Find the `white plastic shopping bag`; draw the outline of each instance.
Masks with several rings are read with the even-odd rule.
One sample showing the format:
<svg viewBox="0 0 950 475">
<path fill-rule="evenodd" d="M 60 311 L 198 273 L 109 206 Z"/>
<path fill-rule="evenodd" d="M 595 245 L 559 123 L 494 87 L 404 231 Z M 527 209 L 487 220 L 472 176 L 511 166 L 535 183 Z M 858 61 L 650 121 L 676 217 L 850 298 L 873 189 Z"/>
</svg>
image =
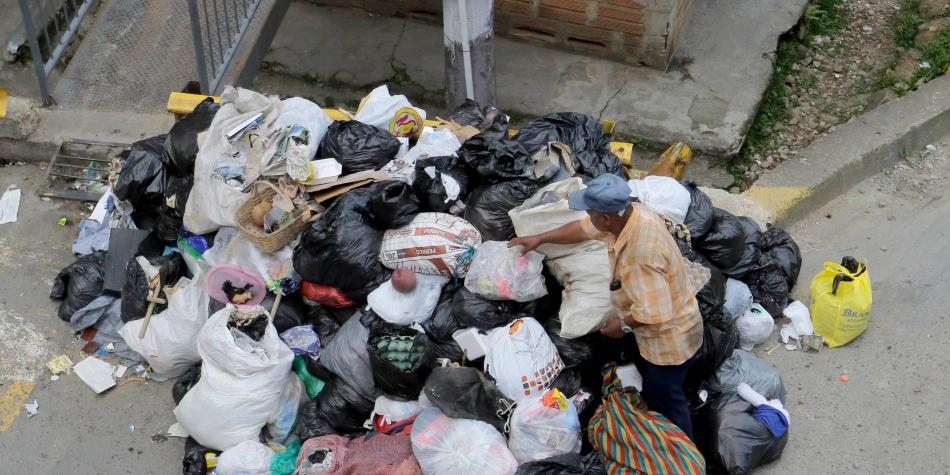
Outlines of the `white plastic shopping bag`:
<svg viewBox="0 0 950 475">
<path fill-rule="evenodd" d="M 432 406 L 422 411 L 413 423 L 411 434 L 412 450 L 424 474 L 449 474 L 512 475 L 517 469 L 518 463 L 507 446 L 504 436 L 488 423 L 476 420 L 446 417 L 438 408 Z"/>
<path fill-rule="evenodd" d="M 444 286 L 450 278 L 440 276 L 420 274 L 416 274 L 416 286 L 412 291 L 405 293 L 399 292 L 393 288 L 391 279 L 387 281 L 368 295 L 367 300 L 368 306 L 378 315 L 387 322 L 399 325 L 411 325 L 415 323 L 421 323 L 429 319 L 438 303 Z"/>
<path fill-rule="evenodd" d="M 484 362 L 485 369 L 495 381 L 498 388 L 510 399 L 518 401 L 543 392 L 551 386 L 564 367 L 556 348 L 543 328 L 534 318 L 526 317 L 516 320 L 505 326 L 493 329 L 488 335 L 488 350 Z"/>
<path fill-rule="evenodd" d="M 353 119 L 387 131 L 398 137 L 418 137 L 422 132 L 426 117 L 425 111 L 412 105 L 404 95 L 390 95 L 387 85 L 382 85 L 372 90 L 370 94 L 363 98 Z"/>
<path fill-rule="evenodd" d="M 558 389 L 552 389 L 541 394 L 533 396 L 520 402 L 515 408 L 510 422 L 509 447 L 519 464 L 564 454 L 580 452 L 582 441 L 580 424 L 575 406 Z"/>
<path fill-rule="evenodd" d="M 547 294 L 542 273 L 544 256 L 533 250 L 522 256 L 522 247 L 509 248 L 506 242 L 496 241 L 485 241 L 478 249 L 465 279 L 465 287 L 472 292 L 488 299 L 497 300 L 513 300 L 519 302 L 529 302 L 540 298 Z"/>
</svg>

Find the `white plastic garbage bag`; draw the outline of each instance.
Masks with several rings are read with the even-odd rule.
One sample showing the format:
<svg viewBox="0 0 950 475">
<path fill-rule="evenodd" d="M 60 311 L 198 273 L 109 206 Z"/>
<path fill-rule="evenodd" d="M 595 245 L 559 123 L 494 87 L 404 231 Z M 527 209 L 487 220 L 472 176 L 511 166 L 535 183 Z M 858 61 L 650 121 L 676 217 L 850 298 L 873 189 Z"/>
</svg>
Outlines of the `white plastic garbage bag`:
<svg viewBox="0 0 950 475">
<path fill-rule="evenodd" d="M 774 319 L 760 304 L 755 303 L 749 311 L 735 320 L 735 324 L 738 329 L 740 336 L 740 346 L 743 350 L 750 351 L 756 345 L 765 342 L 770 336 L 774 327 Z"/>
<path fill-rule="evenodd" d="M 507 325 L 493 329 L 488 335 L 488 350 L 484 362 L 485 370 L 491 375 L 499 389 L 510 399 L 518 401 L 543 392 L 551 386 L 564 367 L 556 348 L 543 328 L 534 318 L 526 317 L 514 321 Z"/>
<path fill-rule="evenodd" d="M 521 246 L 509 248 L 506 242 L 494 241 L 486 241 L 478 249 L 464 281 L 466 288 L 472 292 L 488 299 L 497 300 L 513 300 L 519 302 L 529 302 L 540 298 L 547 294 L 542 274 L 544 255 L 533 251 L 523 255 Z"/>
<path fill-rule="evenodd" d="M 409 224 L 401 228 L 391 229 L 385 232 L 380 252 L 380 262 L 386 267 L 392 269 L 407 268 L 418 274 L 439 275 L 446 277 L 465 277 L 476 249 L 482 242 L 481 235 L 473 225 L 461 218 L 446 213 L 419 213 Z"/>
<path fill-rule="evenodd" d="M 783 315 L 791 320 L 791 323 L 783 325 L 780 333 L 783 343 L 788 343 L 789 337 L 798 340 L 803 336 L 812 335 L 814 331 L 809 309 L 802 303 L 796 300 L 788 305 L 783 311 Z"/>
<path fill-rule="evenodd" d="M 407 326 L 415 323 L 422 323 L 430 318 L 439 301 L 443 286 L 450 280 L 446 277 L 421 274 L 416 274 L 416 285 L 414 289 L 407 293 L 398 292 L 393 288 L 391 280 L 387 281 L 368 295 L 367 300 L 368 305 L 378 316 L 390 323 Z"/>
<path fill-rule="evenodd" d="M 560 336 L 567 338 L 576 338 L 600 329 L 614 314 L 610 301 L 610 267 L 606 243 L 593 240 L 571 245 L 545 244 L 535 250 L 545 256 L 544 264 L 564 289 L 562 293 L 562 302 L 559 312 L 561 327 Z M 518 236 L 539 234 L 586 217 L 586 212 L 571 210 L 566 199 L 572 192 L 585 188 L 580 178 L 572 178 L 545 186 L 523 204 L 508 212 Z"/>
<path fill-rule="evenodd" d="M 268 138 L 267 148 L 263 154 L 253 156 L 259 162 L 248 164 L 259 170 L 262 175 L 277 177 L 286 173 L 290 162 L 302 165 L 314 159 L 319 145 L 323 138 L 332 120 L 320 106 L 306 99 L 298 97 L 293 97 L 281 101 L 282 111 L 273 123 Z M 294 139 L 280 141 L 280 136 L 284 135 L 295 126 L 302 126 L 307 132 L 307 139 L 306 144 L 297 145 Z"/>
<path fill-rule="evenodd" d="M 372 415 L 370 416 L 370 420 L 374 420 L 377 415 L 383 417 L 385 423 L 388 424 L 405 420 L 415 416 L 422 412 L 423 408 L 419 401 L 399 401 L 387 398 L 386 396 L 379 396 L 376 400 Z"/>
<path fill-rule="evenodd" d="M 729 313 L 730 317 L 734 319 L 745 314 L 752 308 L 753 302 L 753 296 L 748 286 L 743 282 L 736 279 L 729 278 L 726 280 L 725 293 L 725 299 L 724 306 Z"/>
<path fill-rule="evenodd" d="M 185 255 L 185 260 L 194 275 L 192 279 L 182 278 L 180 289 L 168 299 L 168 307 L 163 312 L 153 315 L 143 339 L 138 336 L 144 319 L 134 320 L 123 325 L 119 333 L 131 349 L 143 356 L 155 372 L 167 378 L 174 378 L 182 375 L 192 366 L 201 361 L 197 346 L 198 335 L 208 318 L 209 297 L 204 288 L 204 273 L 189 256 Z"/>
<path fill-rule="evenodd" d="M 234 214 L 249 196 L 227 182 L 222 176 L 220 168 L 227 165 L 229 173 L 240 173 L 245 166 L 251 142 L 246 137 L 233 141 L 228 141 L 228 133 L 261 113 L 258 130 L 267 131 L 281 112 L 281 101 L 275 96 L 268 97 L 249 90 L 226 87 L 220 98 L 221 106 L 208 129 L 199 139 L 199 150 L 196 157 L 193 185 L 183 219 L 185 228 L 196 234 L 210 233 L 222 226 L 235 226 Z M 263 140 L 252 143 L 263 150 Z"/>
<path fill-rule="evenodd" d="M 632 191 L 630 196 L 635 197 L 659 214 L 664 216 L 676 224 L 683 224 L 691 202 L 691 196 L 688 190 L 674 178 L 663 176 L 648 176 L 643 179 L 634 179 L 627 182 Z"/>
<path fill-rule="evenodd" d="M 450 418 L 441 413 L 436 407 L 428 407 L 415 419 L 411 433 L 411 440 L 413 452 L 424 474 L 453 474 L 512 475 L 517 469 L 518 463 L 507 446 L 504 436 L 488 423 L 470 419 Z"/>
<path fill-rule="evenodd" d="M 226 450 L 243 441 L 258 440 L 261 429 L 271 420 L 281 401 L 281 394 L 291 373 L 293 353 L 279 338 L 273 324 L 269 323 L 260 341 L 255 342 L 245 335 L 240 343 L 226 325 L 235 307 L 229 305 L 210 317 L 198 335 L 198 351 L 203 360 L 200 379 L 184 397 L 174 411 L 177 421 L 200 444 L 216 450 Z"/>
<path fill-rule="evenodd" d="M 444 156 L 455 156 L 457 151 L 462 145 L 455 134 L 447 129 L 436 131 L 427 127 L 416 144 L 403 155 L 399 155 L 380 170 L 389 175 L 391 179 L 400 180 L 412 184 L 414 180 L 416 161 L 421 158 Z M 446 190 L 453 185 L 447 185 Z M 454 178 L 448 177 L 454 182 Z M 458 187 L 457 181 L 454 186 Z"/>
<path fill-rule="evenodd" d="M 248 440 L 240 443 L 220 454 L 214 469 L 214 475 L 271 475 L 270 464 L 274 453 L 271 449 L 255 440 Z"/>
<path fill-rule="evenodd" d="M 546 392 L 521 401 L 515 408 L 510 422 L 509 447 L 519 464 L 564 454 L 580 452 L 582 441 L 580 424 L 575 405 L 556 389 L 552 389 Z"/>
<path fill-rule="evenodd" d="M 372 90 L 361 102 L 353 119 L 387 131 L 398 137 L 418 137 L 422 132 L 426 117 L 425 111 L 412 105 L 404 95 L 390 95 L 387 85 L 382 85 Z"/>
</svg>

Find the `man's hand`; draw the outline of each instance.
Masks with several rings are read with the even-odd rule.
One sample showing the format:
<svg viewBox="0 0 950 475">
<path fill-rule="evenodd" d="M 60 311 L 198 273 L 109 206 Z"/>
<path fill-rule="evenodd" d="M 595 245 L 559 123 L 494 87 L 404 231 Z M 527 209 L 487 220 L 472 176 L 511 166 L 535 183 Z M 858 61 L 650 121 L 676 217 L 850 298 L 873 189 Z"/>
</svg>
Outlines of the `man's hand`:
<svg viewBox="0 0 950 475">
<path fill-rule="evenodd" d="M 621 321 L 617 318 L 613 318 L 608 321 L 605 326 L 601 328 L 600 332 L 604 335 L 610 338 L 617 339 L 623 338 L 624 334 L 621 325 Z"/>
<path fill-rule="evenodd" d="M 540 235 L 534 235 L 532 236 L 518 237 L 508 241 L 508 247 L 523 246 L 522 255 L 526 254 L 531 251 L 537 248 L 542 242 Z"/>
</svg>

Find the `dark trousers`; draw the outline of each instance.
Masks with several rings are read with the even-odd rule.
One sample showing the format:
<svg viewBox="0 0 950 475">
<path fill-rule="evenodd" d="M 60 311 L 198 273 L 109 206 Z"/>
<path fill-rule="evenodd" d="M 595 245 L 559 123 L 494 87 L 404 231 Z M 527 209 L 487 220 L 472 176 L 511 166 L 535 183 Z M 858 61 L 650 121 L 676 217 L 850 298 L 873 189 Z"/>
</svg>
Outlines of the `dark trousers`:
<svg viewBox="0 0 950 475">
<path fill-rule="evenodd" d="M 633 360 L 643 378 L 643 386 L 641 394 L 649 409 L 658 412 L 677 425 L 692 439 L 692 427 L 688 401 L 683 388 L 687 372 L 695 357 L 692 357 L 680 365 L 670 366 L 656 365 L 646 360 L 640 355 L 634 339 L 630 338 L 633 342 L 634 349 Z"/>
</svg>

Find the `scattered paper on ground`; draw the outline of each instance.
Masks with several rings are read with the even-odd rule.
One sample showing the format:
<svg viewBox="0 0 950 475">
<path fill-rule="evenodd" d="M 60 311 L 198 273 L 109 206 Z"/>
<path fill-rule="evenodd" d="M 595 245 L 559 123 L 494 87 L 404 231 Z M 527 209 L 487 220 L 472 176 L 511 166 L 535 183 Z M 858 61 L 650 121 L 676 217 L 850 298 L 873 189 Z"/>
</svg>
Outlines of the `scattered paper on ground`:
<svg viewBox="0 0 950 475">
<path fill-rule="evenodd" d="M 15 222 L 17 221 L 18 211 L 21 195 L 21 191 L 14 186 L 16 185 L 10 185 L 0 198 L 0 224 Z"/>
<path fill-rule="evenodd" d="M 114 367 L 107 363 L 94 357 L 90 356 L 74 366 L 73 371 L 91 388 L 98 394 L 114 386 L 115 382 L 113 378 Z"/>
</svg>

